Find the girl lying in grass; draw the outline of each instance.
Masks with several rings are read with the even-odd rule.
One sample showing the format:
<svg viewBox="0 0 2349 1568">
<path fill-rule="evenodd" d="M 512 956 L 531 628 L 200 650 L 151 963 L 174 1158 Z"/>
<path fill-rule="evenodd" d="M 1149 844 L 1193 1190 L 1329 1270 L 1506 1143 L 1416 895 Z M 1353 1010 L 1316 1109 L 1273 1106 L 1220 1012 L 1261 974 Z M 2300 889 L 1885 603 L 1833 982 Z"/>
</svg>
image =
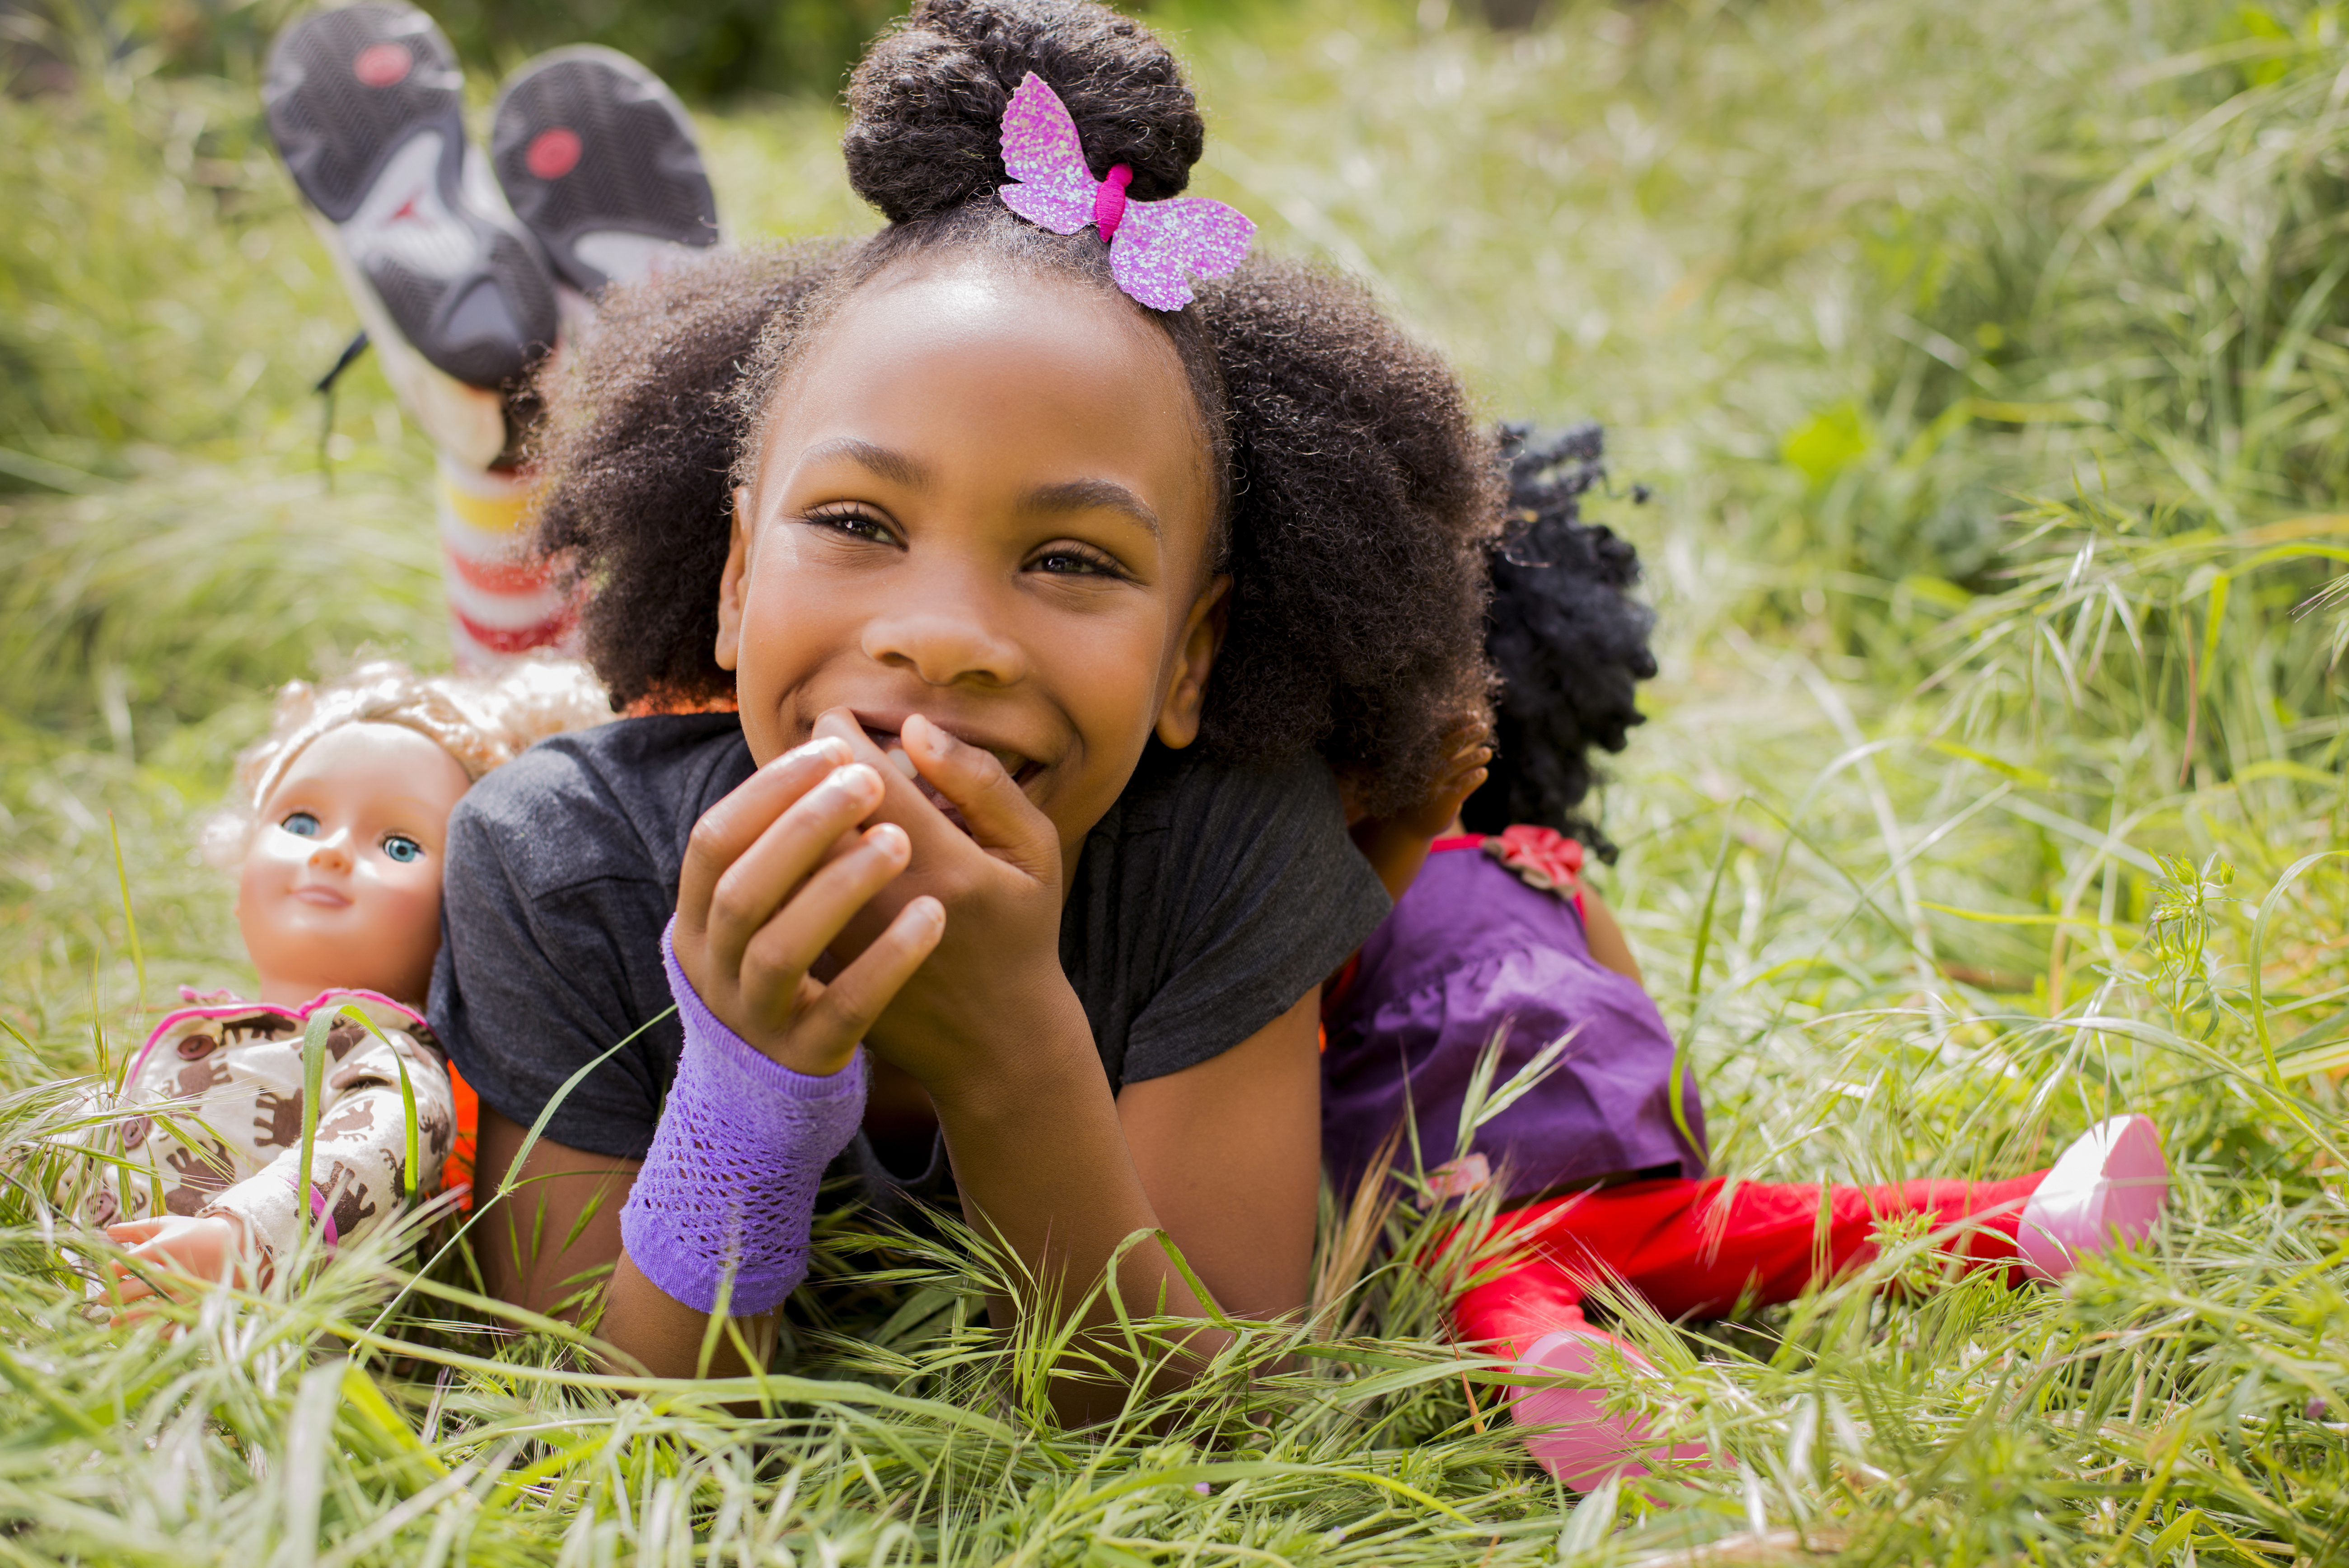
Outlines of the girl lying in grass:
<svg viewBox="0 0 2349 1568">
<path fill-rule="evenodd" d="M 1271 1317 L 1305 1305 L 1318 1195 L 1318 988 L 1388 911 L 1389 898 L 1346 836 L 1334 772 L 1386 810 L 1424 795 L 1447 762 L 1447 733 L 1484 714 L 1481 542 L 1500 516 L 1494 452 L 1451 372 L 1334 277 L 1238 257 L 1247 221 L 1216 203 L 1178 202 L 1205 131 L 1173 58 L 1137 22 L 1073 0 L 928 0 L 876 46 L 850 88 L 849 174 L 890 222 L 868 242 L 709 259 L 611 295 L 550 389 L 544 539 L 580 584 L 587 652 L 619 703 L 669 709 L 552 743 L 484 783 L 451 815 L 447 934 L 432 989 L 432 1024 L 482 1098 L 481 1173 L 522 1181 L 485 1246 L 493 1287 L 544 1309 L 611 1270 L 601 1334 L 645 1366 L 677 1376 L 764 1357 L 774 1308 L 801 1278 L 815 1176 L 838 1149 L 874 1195 L 954 1184 L 969 1217 L 1009 1244 L 1046 1295 L 1082 1299 L 1128 1237 L 1163 1228 L 1225 1309 Z M 1202 1303 L 1164 1248 L 1126 1251 L 1113 1281 L 1132 1310 L 1197 1314 Z M 1056 1393 L 1072 1416 L 1124 1397 L 1062 1378 Z M 708 1332 L 722 1307 L 744 1333 Z"/>
<path fill-rule="evenodd" d="M 1587 1323 L 1581 1308 L 1590 1288 L 1628 1289 L 1670 1319 L 1782 1302 L 1869 1259 L 1879 1221 L 1910 1216 L 1951 1237 L 1967 1267 L 2001 1266 L 2044 1279 L 2068 1272 L 2077 1258 L 2147 1234 L 2167 1196 L 2167 1169 L 2152 1122 L 2141 1116 L 2112 1117 L 2075 1143 L 2052 1169 L 1995 1182 L 1915 1181 L 1883 1188 L 1828 1187 L 1706 1179 L 1702 1106 L 1614 918 L 1579 879 L 1585 844 L 1612 851 L 1579 810 L 1590 783 L 1589 747 L 1619 750 L 1638 714 L 1633 688 L 1656 670 L 1646 641 L 1651 615 L 1627 596 L 1639 570 L 1633 550 L 1605 528 L 1579 523 L 1578 496 L 1600 472 L 1595 426 L 1543 447 L 1505 431 L 1512 462 L 1512 528 L 1495 547 L 1488 649 L 1502 678 L 1495 748 L 1463 759 L 1472 768 L 1414 815 L 1358 823 L 1356 836 L 1399 898 L 1394 911 L 1334 984 L 1325 1012 L 1323 1124 L 1326 1160 L 1341 1192 L 1373 1175 L 1401 1122 L 1415 1123 L 1402 1147 L 1452 1149 L 1486 1052 L 1500 1040 L 1499 1077 L 1549 1065 L 1531 1088 L 1482 1122 L 1434 1185 L 1454 1197 L 1501 1183 L 1504 1211 L 1487 1232 L 1464 1230 L 1453 1245 L 1473 1253 L 1451 1312 L 1461 1341 L 1516 1358 L 1519 1371 L 1619 1384 L 1646 1364 L 1634 1349 Z M 1568 1483 L 1587 1489 L 1611 1473 L 1646 1474 L 1633 1457 L 1654 1446 L 1644 1422 L 1603 1415 L 1600 1386 L 1554 1386 L 1520 1394 L 1510 1407 L 1537 1459 Z"/>
<path fill-rule="evenodd" d="M 383 661 L 319 686 L 296 681 L 281 692 L 271 733 L 241 759 L 233 798 L 206 835 L 212 858 L 239 874 L 235 915 L 260 981 L 256 997 L 209 996 L 164 1018 L 128 1065 L 119 1089 L 100 1091 L 79 1109 L 78 1157 L 66 1161 L 54 1192 L 58 1205 L 133 1251 L 117 1269 L 120 1302 L 153 1294 L 160 1276 L 264 1285 L 300 1240 L 305 1207 L 328 1247 L 370 1233 L 399 1214 L 409 1182 L 409 1096 L 416 1106 L 416 1192 L 436 1191 L 457 1135 L 457 1106 L 449 1071 L 420 1012 L 440 937 L 440 898 L 449 811 L 476 781 L 545 734 L 609 716 L 600 692 L 575 665 L 521 664 L 493 683 L 419 676 Z M 357 1011 L 372 1027 L 339 1018 L 329 1032 L 306 1206 L 296 1199 L 305 1122 L 303 1025 L 319 1009 Z"/>
</svg>

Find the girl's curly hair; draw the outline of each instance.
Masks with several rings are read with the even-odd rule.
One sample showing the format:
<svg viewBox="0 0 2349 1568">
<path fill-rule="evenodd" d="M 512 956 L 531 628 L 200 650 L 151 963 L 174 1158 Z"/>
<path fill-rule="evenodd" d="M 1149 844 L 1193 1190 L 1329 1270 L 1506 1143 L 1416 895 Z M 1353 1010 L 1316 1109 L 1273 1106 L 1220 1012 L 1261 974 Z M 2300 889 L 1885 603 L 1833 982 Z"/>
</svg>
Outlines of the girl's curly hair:
<svg viewBox="0 0 2349 1568">
<path fill-rule="evenodd" d="M 1601 427 L 1588 422 L 1541 442 L 1523 425 L 1505 425 L 1499 432 L 1510 483 L 1508 528 L 1493 547 L 1486 648 L 1500 678 L 1490 776 L 1462 807 L 1464 826 L 1490 835 L 1516 823 L 1540 824 L 1567 832 L 1611 863 L 1617 848 L 1579 807 L 1594 784 L 1590 747 L 1621 752 L 1630 728 L 1645 721 L 1636 705 L 1635 684 L 1658 673 L 1649 641 L 1654 613 L 1630 595 L 1640 573 L 1636 550 L 1605 526 L 1580 522 L 1580 497 L 1605 477 Z"/>
<path fill-rule="evenodd" d="M 540 545 L 583 590 L 586 652 L 620 707 L 709 706 L 730 696 L 732 678 L 714 662 L 718 584 L 729 546 L 731 480 L 750 471 L 771 390 L 828 317 L 875 275 L 927 252 L 978 250 L 1001 265 L 1113 293 L 1105 247 L 1091 227 L 1064 238 L 1023 223 L 1001 205 L 1000 116 L 1011 92 L 1031 69 L 1068 105 L 1094 171 L 1129 163 L 1134 200 L 1159 200 L 1183 191 L 1205 139 L 1200 114 L 1172 56 L 1142 25 L 1085 0 L 924 0 L 872 49 L 852 79 L 844 148 L 852 182 L 891 222 L 869 241 L 720 254 L 605 297 L 594 331 L 551 372 L 538 454 L 545 468 Z M 1260 260 L 1201 286 L 1191 307 L 1164 314 L 1115 296 L 1168 338 L 1187 372 L 1219 493 L 1215 564 L 1234 576 L 1226 637 L 1207 694 L 1200 745 L 1225 760 L 1270 761 L 1319 750 L 1377 813 L 1416 803 L 1444 767 L 1448 731 L 1484 713 L 1491 683 L 1480 645 L 1486 546 L 1502 524 L 1499 464 L 1460 384 L 1438 357 L 1407 338 L 1355 285 L 1319 269 Z"/>
</svg>

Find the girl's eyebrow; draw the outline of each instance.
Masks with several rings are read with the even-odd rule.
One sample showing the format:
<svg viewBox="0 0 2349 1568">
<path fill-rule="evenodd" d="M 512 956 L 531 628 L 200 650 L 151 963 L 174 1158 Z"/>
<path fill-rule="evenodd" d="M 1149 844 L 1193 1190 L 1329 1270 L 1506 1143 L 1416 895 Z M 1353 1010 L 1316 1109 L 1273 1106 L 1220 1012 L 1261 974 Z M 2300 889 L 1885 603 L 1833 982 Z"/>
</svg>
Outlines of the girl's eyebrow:
<svg viewBox="0 0 2349 1568">
<path fill-rule="evenodd" d="M 1054 514 L 1104 509 L 1123 513 L 1146 528 L 1155 537 L 1162 532 L 1155 511 L 1127 487 L 1105 479 L 1082 479 L 1043 485 L 1028 492 L 1021 509 L 1033 513 Z"/>
<path fill-rule="evenodd" d="M 1023 497 L 1021 510 L 1050 514 L 1107 509 L 1125 514 L 1158 537 L 1162 532 L 1156 512 L 1135 493 L 1113 481 L 1093 478 L 1056 483 L 1035 487 Z M 926 467 L 908 455 L 855 437 L 837 437 L 808 448 L 801 456 L 801 464 L 815 464 L 841 458 L 854 462 L 883 480 L 915 489 L 926 487 L 931 476 Z"/>
<path fill-rule="evenodd" d="M 852 461 L 880 478 L 910 488 L 921 488 L 928 483 L 929 475 L 927 469 L 910 456 L 858 438 L 842 437 L 825 441 L 804 451 L 800 461 L 802 464 L 816 463 L 842 458 Z"/>
</svg>

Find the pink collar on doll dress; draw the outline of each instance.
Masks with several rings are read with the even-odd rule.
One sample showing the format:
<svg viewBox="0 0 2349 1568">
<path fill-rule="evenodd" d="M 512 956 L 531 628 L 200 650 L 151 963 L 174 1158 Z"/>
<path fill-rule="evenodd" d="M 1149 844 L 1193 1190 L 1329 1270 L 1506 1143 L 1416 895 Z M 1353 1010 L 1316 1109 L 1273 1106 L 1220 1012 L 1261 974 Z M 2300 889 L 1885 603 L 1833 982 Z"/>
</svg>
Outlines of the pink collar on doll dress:
<svg viewBox="0 0 2349 1568">
<path fill-rule="evenodd" d="M 295 1009 L 264 1002 L 239 1001 L 223 992 L 198 993 L 182 987 L 182 998 L 193 1002 L 200 993 L 206 997 L 202 1003 L 171 1011 L 156 1024 L 125 1074 L 125 1083 L 136 1078 L 149 1057 L 168 1033 L 179 1025 L 194 1019 L 224 1020 L 270 1014 L 302 1024 L 322 1006 L 356 1004 L 371 1016 L 377 1012 L 387 1012 L 404 1024 L 429 1028 L 421 1012 L 375 992 L 357 989 L 329 989 Z"/>
<path fill-rule="evenodd" d="M 134 1081 L 153 1051 L 171 1030 L 191 1021 L 243 1019 L 271 1014 L 302 1025 L 321 1008 L 356 1005 L 371 1022 L 381 1023 L 379 1012 L 402 1024 L 429 1029 L 426 1019 L 413 1009 L 375 992 L 357 989 L 329 989 L 294 1010 L 270 1003 L 236 1001 L 226 992 L 200 993 L 182 987 L 183 1000 L 204 994 L 207 999 L 200 1004 L 174 1010 L 160 1021 L 127 1069 L 124 1083 Z M 329 1249 L 337 1245 L 340 1237 L 324 1190 L 314 1181 L 308 1200 L 312 1217 L 319 1222 L 321 1239 Z"/>
</svg>

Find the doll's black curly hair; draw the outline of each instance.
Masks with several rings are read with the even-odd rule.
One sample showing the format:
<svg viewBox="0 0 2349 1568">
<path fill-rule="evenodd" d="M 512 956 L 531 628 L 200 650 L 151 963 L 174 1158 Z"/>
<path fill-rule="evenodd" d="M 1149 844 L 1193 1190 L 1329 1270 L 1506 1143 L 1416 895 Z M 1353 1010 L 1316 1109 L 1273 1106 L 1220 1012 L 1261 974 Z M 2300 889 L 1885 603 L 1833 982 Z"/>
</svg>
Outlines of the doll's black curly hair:
<svg viewBox="0 0 2349 1568">
<path fill-rule="evenodd" d="M 1589 749 L 1623 750 L 1629 728 L 1645 721 L 1635 703 L 1635 684 L 1658 673 L 1649 641 L 1654 613 L 1630 595 L 1640 574 L 1636 550 L 1608 528 L 1580 521 L 1580 498 L 1605 477 L 1602 429 L 1588 422 L 1541 441 L 1523 424 L 1501 427 L 1501 449 L 1508 466 L 1510 523 L 1491 551 L 1492 597 L 1487 613 L 1486 648 L 1502 682 L 1495 706 L 1495 755 L 1486 782 L 1463 805 L 1463 824 L 1472 832 L 1494 834 L 1516 822 L 1547 826 L 1567 833 L 1611 863 L 1616 848 L 1581 806 L 1594 782 Z"/>
<path fill-rule="evenodd" d="M 926 0 L 874 46 L 852 79 L 844 148 L 851 181 L 891 222 L 869 241 L 722 254 L 605 296 L 595 329 L 550 371 L 537 454 L 545 470 L 539 542 L 582 594 L 586 653 L 620 707 L 702 706 L 728 700 L 733 680 L 713 661 L 718 585 L 729 545 L 730 483 L 752 465 L 770 392 L 826 319 L 872 277 L 923 254 L 953 248 L 1111 292 L 1107 248 L 1091 228 L 1063 238 L 1023 223 L 1001 204 L 1000 119 L 1010 94 L 1032 69 L 1069 108 L 1095 174 L 1129 163 L 1134 200 L 1159 200 L 1182 192 L 1204 141 L 1203 121 L 1171 54 L 1140 24 L 1085 0 Z M 1191 306 L 1163 314 L 1114 296 L 1168 337 L 1186 369 L 1220 493 L 1216 564 L 1234 576 L 1226 638 L 1208 688 L 1199 745 L 1225 760 L 1271 761 L 1319 750 L 1373 812 L 1421 800 L 1447 761 L 1449 731 L 1485 713 L 1491 683 L 1481 644 L 1486 546 L 1502 526 L 1501 468 L 1458 380 L 1437 356 L 1407 338 L 1353 283 L 1315 268 L 1259 259 L 1200 287 Z"/>
</svg>

